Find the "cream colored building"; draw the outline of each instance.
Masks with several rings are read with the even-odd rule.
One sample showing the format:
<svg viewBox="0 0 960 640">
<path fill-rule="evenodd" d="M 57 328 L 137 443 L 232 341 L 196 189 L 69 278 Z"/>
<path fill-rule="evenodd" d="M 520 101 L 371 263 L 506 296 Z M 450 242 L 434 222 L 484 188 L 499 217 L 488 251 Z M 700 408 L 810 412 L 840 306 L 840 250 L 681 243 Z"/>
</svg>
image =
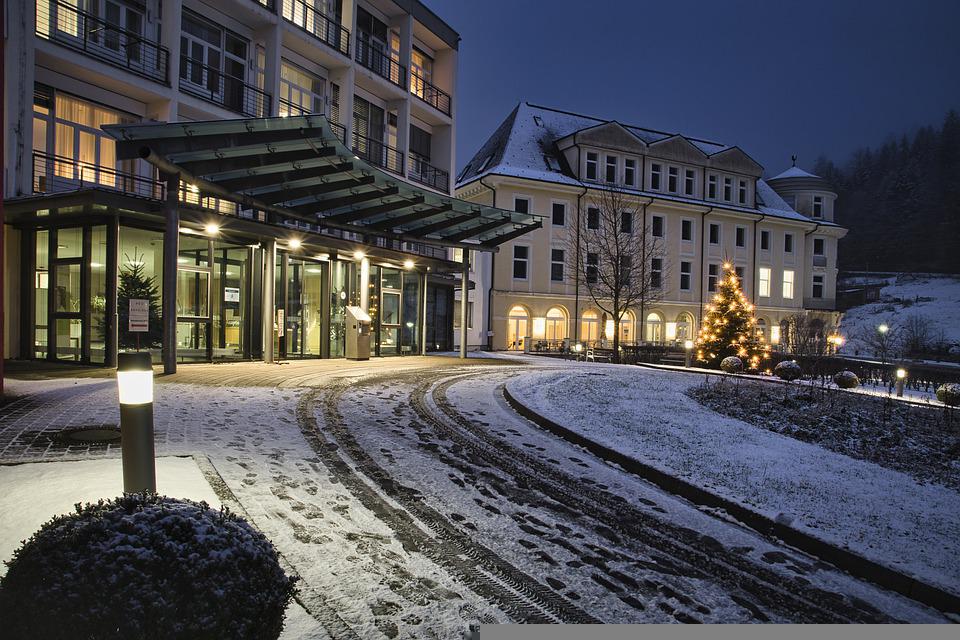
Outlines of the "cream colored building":
<svg viewBox="0 0 960 640">
<path fill-rule="evenodd" d="M 591 301 L 584 290 L 577 291 L 567 263 L 568 237 L 576 228 L 578 216 L 587 216 L 598 191 L 613 187 L 623 192 L 639 213 L 631 225 L 636 234 L 644 229 L 661 237 L 665 252 L 661 266 L 663 275 L 661 299 L 643 309 L 631 309 L 621 323 L 621 341 L 678 344 L 695 335 L 723 263 L 730 260 L 741 274 L 744 293 L 756 304 L 758 321 L 772 343 L 780 343 L 781 322 L 793 313 L 830 311 L 834 308 L 837 268 L 837 242 L 847 231 L 833 222 L 835 196 L 821 179 L 794 168 L 767 182 L 762 179 L 763 168 L 739 147 L 636 127 L 521 102 L 463 169 L 457 179 L 456 195 L 467 200 L 546 216 L 543 227 L 502 246 L 499 252 L 474 266 L 473 280 L 490 285 L 486 291 L 473 291 L 475 321 L 493 349 L 559 348 L 565 338 L 590 343 L 613 339 L 613 323 Z M 789 205 L 775 188 L 791 199 Z"/>
</svg>

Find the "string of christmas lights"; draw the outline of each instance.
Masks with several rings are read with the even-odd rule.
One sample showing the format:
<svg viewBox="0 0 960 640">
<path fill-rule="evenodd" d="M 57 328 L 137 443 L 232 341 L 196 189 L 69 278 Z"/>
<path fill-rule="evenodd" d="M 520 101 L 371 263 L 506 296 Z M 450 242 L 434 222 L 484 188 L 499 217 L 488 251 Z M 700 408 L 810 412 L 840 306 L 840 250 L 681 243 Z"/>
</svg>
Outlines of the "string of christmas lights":
<svg viewBox="0 0 960 640">
<path fill-rule="evenodd" d="M 715 366 L 725 357 L 734 356 L 741 358 L 748 369 L 759 369 L 761 362 L 769 357 L 770 349 L 757 325 L 757 321 L 754 315 L 754 305 L 749 302 L 740 287 L 739 279 L 732 264 L 728 262 L 723 264 L 724 274 L 717 284 L 717 291 L 710 303 L 706 305 L 707 313 L 704 318 L 696 342 L 697 360 Z"/>
</svg>

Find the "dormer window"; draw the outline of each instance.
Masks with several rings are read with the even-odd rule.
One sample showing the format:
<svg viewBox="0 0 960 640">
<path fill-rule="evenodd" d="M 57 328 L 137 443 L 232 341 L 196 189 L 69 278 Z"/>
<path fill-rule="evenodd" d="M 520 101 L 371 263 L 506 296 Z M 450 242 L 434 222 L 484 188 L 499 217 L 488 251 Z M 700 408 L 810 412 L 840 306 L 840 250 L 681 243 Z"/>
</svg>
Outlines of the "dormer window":
<svg viewBox="0 0 960 640">
<path fill-rule="evenodd" d="M 723 200 L 728 202 L 732 200 L 732 178 L 728 177 L 724 178 L 723 196 Z"/>
<path fill-rule="evenodd" d="M 478 174 L 483 172 L 488 166 L 493 156 L 491 154 L 486 157 L 478 168 L 477 171 Z"/>
<path fill-rule="evenodd" d="M 625 158 L 624 179 L 625 186 L 636 186 L 636 160 L 632 158 Z"/>
<path fill-rule="evenodd" d="M 662 169 L 662 165 L 655 163 L 651 164 L 650 188 L 653 190 L 661 190 Z"/>
<path fill-rule="evenodd" d="M 585 171 L 587 180 L 597 180 L 599 167 L 598 168 L 599 158 L 597 152 L 588 151 L 586 154 L 586 164 Z"/>
<path fill-rule="evenodd" d="M 685 169 L 684 186 L 684 195 L 689 196 L 693 196 L 695 192 L 695 172 L 690 169 Z"/>
<path fill-rule="evenodd" d="M 668 191 L 675 194 L 678 190 L 678 179 L 679 171 L 677 167 L 668 167 Z"/>
<path fill-rule="evenodd" d="M 717 199 L 717 194 L 718 180 L 716 175 L 712 174 L 708 176 L 708 193 L 707 197 L 710 199 Z"/>
<path fill-rule="evenodd" d="M 618 171 L 618 158 L 615 156 L 607 155 L 605 161 L 605 181 L 608 183 L 616 183 Z"/>
<path fill-rule="evenodd" d="M 812 214 L 813 218 L 818 218 L 818 219 L 823 217 L 823 196 L 813 196 L 813 207 Z"/>
<path fill-rule="evenodd" d="M 745 180 L 738 180 L 738 200 L 739 204 L 744 205 L 747 203 L 747 184 Z"/>
</svg>

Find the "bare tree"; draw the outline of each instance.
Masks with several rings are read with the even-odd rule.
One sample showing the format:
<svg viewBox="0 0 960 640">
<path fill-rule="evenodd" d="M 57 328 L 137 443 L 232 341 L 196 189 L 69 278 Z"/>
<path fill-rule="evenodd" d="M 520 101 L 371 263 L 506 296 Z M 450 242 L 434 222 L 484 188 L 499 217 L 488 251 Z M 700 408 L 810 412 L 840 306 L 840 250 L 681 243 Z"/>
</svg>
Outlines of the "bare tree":
<svg viewBox="0 0 960 640">
<path fill-rule="evenodd" d="M 668 266 L 663 238 L 655 235 L 645 219 L 646 206 L 617 188 L 595 192 L 588 200 L 586 212 L 580 216 L 579 228 L 568 236 L 566 259 L 570 272 L 574 274 L 581 289 L 586 291 L 593 303 L 614 322 L 613 356 L 615 363 L 620 361 L 620 322 L 628 310 L 640 306 L 642 322 L 643 307 L 661 299 L 668 277 Z"/>
<path fill-rule="evenodd" d="M 900 346 L 907 355 L 920 355 L 930 351 L 935 341 L 934 329 L 930 320 L 926 315 L 915 313 L 908 316 L 900 329 Z"/>
<path fill-rule="evenodd" d="M 787 334 L 790 351 L 795 355 L 817 359 L 829 355 L 831 346 L 828 337 L 835 332 L 835 327 L 829 327 L 819 318 L 811 316 L 805 313 L 797 313 L 786 318 Z"/>
<path fill-rule="evenodd" d="M 875 327 L 865 327 L 854 337 L 863 344 L 874 357 L 879 357 L 884 365 L 899 351 L 901 342 L 901 329 L 895 325 L 889 325 L 885 323 Z"/>
</svg>

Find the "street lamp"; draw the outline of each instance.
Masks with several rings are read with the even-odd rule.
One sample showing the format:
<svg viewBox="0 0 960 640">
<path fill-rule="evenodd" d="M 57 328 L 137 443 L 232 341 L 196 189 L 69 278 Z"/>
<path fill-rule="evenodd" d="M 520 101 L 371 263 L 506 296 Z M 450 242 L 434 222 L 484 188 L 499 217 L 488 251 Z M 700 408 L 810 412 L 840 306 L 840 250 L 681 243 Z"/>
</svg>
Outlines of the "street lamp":
<svg viewBox="0 0 960 640">
<path fill-rule="evenodd" d="M 888 325 L 884 323 L 885 324 L 880 324 L 878 327 L 878 332 L 882 334 L 886 334 L 889 330 L 889 329 Z"/>
<path fill-rule="evenodd" d="M 896 385 L 896 393 L 897 397 L 902 397 L 904 391 L 905 379 L 907 374 L 906 370 L 902 368 L 898 368 L 896 371 L 896 376 L 897 380 Z"/>
<path fill-rule="evenodd" d="M 150 352 L 118 353 L 117 381 L 120 410 L 121 444 L 124 493 L 156 492 L 156 480 L 153 411 L 153 372 Z"/>
<path fill-rule="evenodd" d="M 692 351 L 694 347 L 694 342 L 688 338 L 684 343 L 685 355 L 685 367 L 689 368 L 691 365 L 691 361 Z"/>
</svg>

